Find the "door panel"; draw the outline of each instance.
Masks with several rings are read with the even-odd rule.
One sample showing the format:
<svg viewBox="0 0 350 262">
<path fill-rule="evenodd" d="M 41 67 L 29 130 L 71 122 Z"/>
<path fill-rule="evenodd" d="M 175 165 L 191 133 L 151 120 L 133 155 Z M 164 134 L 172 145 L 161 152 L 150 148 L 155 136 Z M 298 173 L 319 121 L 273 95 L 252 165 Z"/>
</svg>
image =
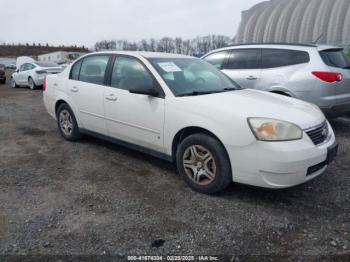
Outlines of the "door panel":
<svg viewBox="0 0 350 262">
<path fill-rule="evenodd" d="M 121 90 L 111 87 L 105 87 L 105 111 L 108 131 L 110 136 L 125 141 L 158 151 L 163 152 L 163 136 L 164 114 L 164 99 L 152 97 L 144 95 L 132 94 L 125 90 Z"/>
<path fill-rule="evenodd" d="M 105 75 L 110 57 L 109 55 L 95 55 L 84 58 L 82 62 L 78 62 L 73 66 L 70 79 L 68 82 L 68 92 L 79 110 L 79 119 L 85 129 L 105 135 L 108 133 L 106 126 L 104 107 L 104 87 L 106 79 Z"/>
<path fill-rule="evenodd" d="M 27 64 L 23 64 L 20 68 L 20 70 L 18 74 L 18 78 L 17 76 L 18 81 L 17 84 L 22 85 L 28 84 L 27 83 Z"/>
<path fill-rule="evenodd" d="M 155 88 L 155 80 L 142 62 L 135 58 L 124 56 L 117 56 L 111 74 L 111 87 L 105 87 L 105 99 L 104 99 L 107 128 L 110 136 L 127 142 L 135 144 L 161 152 L 163 152 L 163 136 L 164 114 L 164 99 L 162 98 L 130 93 L 129 90 L 134 89 L 150 89 Z"/>
<path fill-rule="evenodd" d="M 232 79 L 242 86 L 244 88 L 251 88 L 255 89 L 260 81 L 261 75 L 261 49 L 235 49 L 231 51 L 230 56 L 227 63 L 224 67 L 222 71 Z"/>
<path fill-rule="evenodd" d="M 107 135 L 107 131 L 104 116 L 104 107 L 103 103 L 104 95 L 104 87 L 100 85 L 82 82 L 81 81 L 69 80 L 68 83 L 68 92 L 70 96 L 73 100 L 79 111 L 79 115 L 78 116 L 80 121 L 83 125 L 85 129 L 102 134 Z"/>
</svg>

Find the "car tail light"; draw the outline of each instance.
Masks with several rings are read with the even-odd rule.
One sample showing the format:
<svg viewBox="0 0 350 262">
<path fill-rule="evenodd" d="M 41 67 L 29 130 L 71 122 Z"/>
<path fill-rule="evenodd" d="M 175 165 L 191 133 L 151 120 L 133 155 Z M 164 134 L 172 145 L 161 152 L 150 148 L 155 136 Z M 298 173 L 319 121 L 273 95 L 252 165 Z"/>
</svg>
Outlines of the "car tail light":
<svg viewBox="0 0 350 262">
<path fill-rule="evenodd" d="M 312 74 L 323 81 L 330 83 L 339 82 L 343 80 L 343 75 L 341 73 L 331 72 L 327 72 L 313 71 Z"/>
<path fill-rule="evenodd" d="M 46 85 L 47 77 L 45 77 L 43 81 L 43 88 L 42 86 L 44 92 L 46 89 Z"/>
</svg>

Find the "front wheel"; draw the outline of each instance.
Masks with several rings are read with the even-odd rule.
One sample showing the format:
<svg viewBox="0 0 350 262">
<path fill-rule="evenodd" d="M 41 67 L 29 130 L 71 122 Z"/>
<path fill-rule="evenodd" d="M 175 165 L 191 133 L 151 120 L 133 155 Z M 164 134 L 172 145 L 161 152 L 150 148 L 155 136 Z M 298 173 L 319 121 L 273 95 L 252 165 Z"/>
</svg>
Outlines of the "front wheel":
<svg viewBox="0 0 350 262">
<path fill-rule="evenodd" d="M 189 186 L 196 191 L 207 194 L 213 194 L 224 190 L 232 181 L 232 175 L 230 162 L 226 151 L 222 144 L 217 139 L 205 134 L 194 134 L 184 139 L 181 143 L 178 148 L 176 157 L 178 170 L 181 175 Z"/>
<path fill-rule="evenodd" d="M 77 141 L 81 138 L 81 134 L 80 134 L 78 125 L 75 117 L 74 114 L 71 109 L 67 104 L 61 104 L 58 109 L 57 112 L 57 121 L 59 130 L 64 139 L 68 140 L 69 141 Z"/>
</svg>

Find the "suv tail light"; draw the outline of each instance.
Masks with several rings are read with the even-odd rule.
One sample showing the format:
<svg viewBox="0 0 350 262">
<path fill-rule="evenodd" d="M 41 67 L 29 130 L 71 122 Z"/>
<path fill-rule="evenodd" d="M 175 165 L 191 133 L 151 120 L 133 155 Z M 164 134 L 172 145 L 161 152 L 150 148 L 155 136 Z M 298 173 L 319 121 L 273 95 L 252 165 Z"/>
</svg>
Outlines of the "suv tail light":
<svg viewBox="0 0 350 262">
<path fill-rule="evenodd" d="M 341 73 L 331 72 L 327 72 L 313 71 L 312 74 L 323 81 L 330 83 L 339 82 L 343 80 L 343 75 Z"/>
<path fill-rule="evenodd" d="M 42 86 L 44 92 L 46 89 L 46 84 L 47 78 L 46 75 L 43 81 L 43 88 Z"/>
</svg>

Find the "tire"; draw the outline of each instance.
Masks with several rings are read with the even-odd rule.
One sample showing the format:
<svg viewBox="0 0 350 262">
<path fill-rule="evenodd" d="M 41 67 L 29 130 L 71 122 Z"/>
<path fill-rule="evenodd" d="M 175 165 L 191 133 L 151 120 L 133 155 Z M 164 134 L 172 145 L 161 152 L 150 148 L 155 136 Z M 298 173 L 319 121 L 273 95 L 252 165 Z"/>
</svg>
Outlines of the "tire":
<svg viewBox="0 0 350 262">
<path fill-rule="evenodd" d="M 6 78 L 5 80 L 1 80 L 1 84 L 6 84 Z"/>
<path fill-rule="evenodd" d="M 37 87 L 34 81 L 30 76 L 28 79 L 29 88 L 32 90 L 35 90 Z"/>
<path fill-rule="evenodd" d="M 78 125 L 75 117 L 74 114 L 71 109 L 66 103 L 60 105 L 57 111 L 57 120 L 58 128 L 62 136 L 65 140 L 72 141 L 77 141 L 81 139 L 82 135 L 80 134 Z"/>
<path fill-rule="evenodd" d="M 17 88 L 18 86 L 16 83 L 15 79 L 13 78 L 11 78 L 11 87 L 13 88 Z"/>
<path fill-rule="evenodd" d="M 230 161 L 226 151 L 222 144 L 216 139 L 203 133 L 191 135 L 183 140 L 178 147 L 176 155 L 176 162 L 178 171 L 188 185 L 195 191 L 206 194 L 214 194 L 223 190 L 232 183 L 232 175 Z"/>
</svg>

